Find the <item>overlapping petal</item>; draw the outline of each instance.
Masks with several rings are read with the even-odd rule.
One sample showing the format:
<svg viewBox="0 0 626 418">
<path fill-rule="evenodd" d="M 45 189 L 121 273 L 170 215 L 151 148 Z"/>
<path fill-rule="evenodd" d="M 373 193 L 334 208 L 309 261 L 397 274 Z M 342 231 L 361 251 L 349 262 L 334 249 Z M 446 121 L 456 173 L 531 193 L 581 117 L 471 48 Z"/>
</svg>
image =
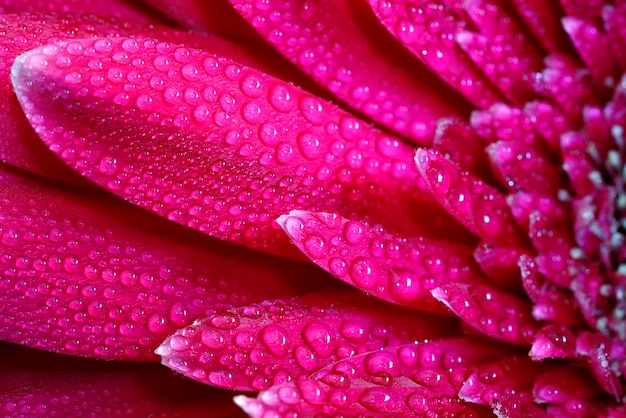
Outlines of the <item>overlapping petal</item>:
<svg viewBox="0 0 626 418">
<path fill-rule="evenodd" d="M 298 288 L 307 287 L 306 277 L 319 276 L 309 268 L 288 262 L 277 263 L 272 257 L 252 253 L 244 254 L 241 250 L 177 227 L 109 196 L 78 189 L 72 190 L 12 171 L 3 165 L 0 180 L 0 274 L 0 336 L 4 340 L 53 351 L 76 355 L 111 359 L 156 360 L 153 351 L 167 335 L 195 320 L 223 309 L 273 297 L 297 294 Z M 289 279 L 296 271 L 300 276 L 300 283 Z"/>
<path fill-rule="evenodd" d="M 313 414 L 321 409 L 326 415 L 338 414 L 348 417 L 368 416 L 379 417 L 392 415 L 401 416 L 436 416 L 440 414 L 462 414 L 469 417 L 483 416 L 488 410 L 462 402 L 456 395 L 462 384 L 469 375 L 472 366 L 507 354 L 507 349 L 490 342 L 461 338 L 392 347 L 355 356 L 328 366 L 307 378 L 297 379 L 293 382 L 275 386 L 260 393 L 256 399 L 241 396 L 234 399 L 253 417 L 262 417 L 274 414 L 285 416 L 296 414 Z"/>
<path fill-rule="evenodd" d="M 450 318 L 422 314 L 391 307 L 353 292 L 344 291 L 309 295 L 293 299 L 268 300 L 211 316 L 178 331 L 164 342 L 157 350 L 165 365 L 193 379 L 216 386 L 246 391 L 258 391 L 308 375 L 331 363 L 366 352 L 402 344 L 454 335 L 458 328 L 456 322 Z"/>
<path fill-rule="evenodd" d="M 344 0 L 333 1 L 311 0 L 299 3 L 274 0 L 262 2 L 243 0 L 229 0 L 235 8 L 270 44 L 338 98 L 353 108 L 392 131 L 414 142 L 427 145 L 431 143 L 437 120 L 442 117 L 462 116 L 462 100 L 442 82 L 432 77 L 432 73 L 424 66 L 414 65 L 412 56 L 397 46 L 377 20 L 365 2 Z"/>
<path fill-rule="evenodd" d="M 406 238 L 391 234 L 383 228 L 370 226 L 362 222 L 346 219 L 336 214 L 294 211 L 279 218 L 278 222 L 297 247 L 314 262 L 338 278 L 381 299 L 418 310 L 442 313 L 446 313 L 445 308 L 431 297 L 430 291 L 452 280 L 459 283 L 482 283 L 482 275 L 473 261 L 470 248 L 444 241 Z"/>
<path fill-rule="evenodd" d="M 336 108 L 288 84 L 226 59 L 178 45 L 149 40 L 104 38 L 61 43 L 30 51 L 15 62 L 13 77 L 18 97 L 37 133 L 65 162 L 87 178 L 132 202 L 174 221 L 220 238 L 268 252 L 294 257 L 294 250 L 273 220 L 278 216 L 295 208 L 319 210 L 339 208 L 348 215 L 379 222 L 393 230 L 435 232 L 443 214 L 417 185 L 418 175 L 411 157 L 412 149 L 394 138 L 377 131 Z M 422 210 L 416 215 L 412 209 L 418 203 Z"/>
</svg>

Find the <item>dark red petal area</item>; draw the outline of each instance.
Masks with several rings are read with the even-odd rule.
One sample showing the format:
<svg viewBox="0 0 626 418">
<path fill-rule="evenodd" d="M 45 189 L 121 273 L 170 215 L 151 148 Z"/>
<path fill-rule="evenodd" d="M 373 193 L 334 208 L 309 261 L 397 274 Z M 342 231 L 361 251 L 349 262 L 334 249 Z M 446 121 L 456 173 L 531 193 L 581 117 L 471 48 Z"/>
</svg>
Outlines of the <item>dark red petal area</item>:
<svg viewBox="0 0 626 418">
<path fill-rule="evenodd" d="M 273 219 L 295 208 L 319 210 L 339 209 L 348 216 L 374 220 L 394 230 L 419 233 L 438 230 L 431 217 L 439 215 L 431 198 L 415 186 L 419 182 L 410 147 L 330 105 L 286 83 L 214 55 L 172 44 L 146 40 L 113 38 L 62 43 L 30 51 L 16 62 L 13 74 L 18 96 L 36 130 L 54 151 L 77 171 L 116 194 L 172 220 L 217 237 L 262 250 L 297 257 L 296 253 Z M 419 203 L 423 210 L 415 215 L 413 206 Z"/>
<path fill-rule="evenodd" d="M 209 33 L 249 42 L 260 43 L 261 39 L 254 29 L 251 28 L 231 6 L 227 0 L 212 0 L 208 1 L 196 0 L 141 0 L 160 11 L 166 16 L 184 27 L 198 32 Z"/>
<path fill-rule="evenodd" d="M 402 49 L 380 24 L 365 2 L 346 0 L 327 1 L 315 0 L 302 2 L 229 0 L 247 21 L 276 49 L 339 99 L 390 130 L 414 142 L 426 145 L 431 143 L 437 120 L 442 117 L 461 115 L 462 100 L 424 66 L 420 65 L 408 52 Z"/>
<path fill-rule="evenodd" d="M 78 189 L 70 190 L 1 168 L 0 174 L 0 337 L 5 340 L 43 349 L 76 355 L 112 359 L 157 360 L 153 351 L 166 336 L 197 318 L 209 315 L 221 309 L 245 304 L 281 294 L 287 296 L 297 293 L 294 289 L 305 284 L 311 272 L 285 260 L 279 263 L 271 257 L 252 253 L 177 227 L 113 198 Z M 293 274 L 297 275 L 300 283 L 288 283 Z"/>
<path fill-rule="evenodd" d="M 191 378 L 211 385 L 246 391 L 258 391 L 307 375 L 328 364 L 365 352 L 396 345 L 451 335 L 457 331 L 456 320 L 419 313 L 392 307 L 356 292 L 332 292 L 291 299 L 267 300 L 206 318 L 178 331 L 164 342 L 156 351 L 162 358 L 163 364 Z"/>
<path fill-rule="evenodd" d="M 125 364 L 78 359 L 0 343 L 0 414 L 6 418 L 41 417 L 76 417 L 80 416 L 103 417 L 141 417 L 182 418 L 205 417 L 225 418 L 243 416 L 224 392 L 175 377 L 166 370 L 155 365 Z"/>
</svg>

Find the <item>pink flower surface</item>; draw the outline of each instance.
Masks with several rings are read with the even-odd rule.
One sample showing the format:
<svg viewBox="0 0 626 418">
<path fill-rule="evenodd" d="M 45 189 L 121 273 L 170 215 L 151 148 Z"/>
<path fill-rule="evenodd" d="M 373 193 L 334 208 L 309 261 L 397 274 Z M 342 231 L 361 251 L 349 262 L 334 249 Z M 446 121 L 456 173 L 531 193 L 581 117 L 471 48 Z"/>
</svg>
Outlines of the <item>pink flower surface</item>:
<svg viewBox="0 0 626 418">
<path fill-rule="evenodd" d="M 537 1 L 274 0 L 0 1 L 0 380 L 0 416 L 21 416 L 304 417 L 468 416 L 473 417 L 626 416 L 626 168 L 626 3 L 619 0 Z"/>
</svg>

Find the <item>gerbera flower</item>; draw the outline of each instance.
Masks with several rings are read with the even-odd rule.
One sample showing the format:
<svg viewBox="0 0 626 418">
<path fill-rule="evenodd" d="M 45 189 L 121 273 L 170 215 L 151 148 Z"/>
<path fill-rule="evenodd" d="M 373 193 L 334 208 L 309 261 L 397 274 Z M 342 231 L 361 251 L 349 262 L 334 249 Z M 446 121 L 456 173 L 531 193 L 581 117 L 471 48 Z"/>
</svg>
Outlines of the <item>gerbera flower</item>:
<svg viewBox="0 0 626 418">
<path fill-rule="evenodd" d="M 174 377 L 163 368 L 54 357 L 11 345 L 0 346 L 17 361 L 2 363 L 0 406 L 6 414 L 179 415 L 231 413 L 229 405 L 212 403 L 225 393 L 203 385 L 247 393 L 234 400 L 250 416 L 618 416 L 622 414 L 626 366 L 624 213 L 625 41 L 626 5 L 619 1 L 348 1 L 189 1 L 149 0 L 151 7 L 118 1 L 2 4 L 3 124 L 1 181 L 0 338 L 7 342 L 73 356 L 137 362 L 160 362 L 189 379 Z M 40 382 L 32 392 L 19 382 Z"/>
</svg>

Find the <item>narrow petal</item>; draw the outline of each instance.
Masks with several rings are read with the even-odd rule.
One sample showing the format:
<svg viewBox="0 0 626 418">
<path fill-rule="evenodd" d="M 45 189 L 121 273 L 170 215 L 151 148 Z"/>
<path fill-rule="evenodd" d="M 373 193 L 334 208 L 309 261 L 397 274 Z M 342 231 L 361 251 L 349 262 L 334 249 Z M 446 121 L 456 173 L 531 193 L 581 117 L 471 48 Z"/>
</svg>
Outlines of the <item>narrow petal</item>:
<svg viewBox="0 0 626 418">
<path fill-rule="evenodd" d="M 422 178 L 432 192 L 434 196 L 448 212 L 474 233 L 487 242 L 508 247 L 524 247 L 525 239 L 514 223 L 504 196 L 497 190 L 472 175 L 462 172 L 454 163 L 431 151 L 420 149 L 417 153 L 415 159 Z"/>
<path fill-rule="evenodd" d="M 510 356 L 494 361 L 494 362 L 477 366 L 475 371 L 465 382 L 459 392 L 459 397 L 464 400 L 480 404 L 487 405 L 507 394 L 516 393 L 530 392 L 535 379 L 549 367 L 541 363 L 532 361 L 527 356 Z"/>
<path fill-rule="evenodd" d="M 559 167 L 544 151 L 536 147 L 515 141 L 499 141 L 487 147 L 486 151 L 489 155 L 491 164 L 502 185 L 512 192 L 521 191 L 526 191 L 542 195 L 557 197 L 558 191 L 565 187 L 565 182 Z"/>
<path fill-rule="evenodd" d="M 289 296 L 297 293 L 297 288 L 307 283 L 307 276 L 324 280 L 319 274 L 296 264 L 249 252 L 180 228 L 108 196 L 77 189 L 66 189 L 1 168 L 0 177 L 0 313 L 0 337 L 5 340 L 43 349 L 76 355 L 111 359 L 158 360 L 153 351 L 165 337 L 181 327 L 224 308 L 241 305 L 279 295 Z M 293 274 L 299 278 L 300 283 L 289 283 Z"/>
<path fill-rule="evenodd" d="M 597 87 L 607 96 L 615 86 L 619 79 L 620 74 L 611 54 L 606 51 L 610 51 L 609 38 L 596 26 L 581 19 L 571 17 L 563 18 L 563 26 L 571 39 L 594 79 Z"/>
<path fill-rule="evenodd" d="M 557 366 L 545 372 L 538 377 L 534 384 L 533 390 L 534 398 L 537 403 L 548 403 L 552 405 L 563 405 L 565 412 L 574 416 L 594 416 L 598 411 L 591 401 L 596 396 L 602 393 L 602 389 L 598 385 L 589 373 L 582 369 L 578 369 L 570 366 Z"/>
<path fill-rule="evenodd" d="M 515 104 L 520 104 L 532 98 L 534 94 L 528 82 L 531 74 L 542 68 L 540 55 L 529 37 L 523 30 L 514 18 L 507 13 L 503 4 L 489 0 L 467 0 L 463 2 L 466 10 L 478 32 L 466 31 L 459 33 L 456 37 L 457 42 L 483 72 L 508 100 Z"/>
<path fill-rule="evenodd" d="M 177 417 L 231 417 L 238 416 L 237 409 L 224 392 L 177 378 L 156 365 L 120 364 L 109 362 L 99 362 L 47 353 L 1 343 L 0 348 L 0 414 L 6 418 L 39 417 L 67 417 L 90 416 L 124 417 L 155 416 L 172 418 Z"/>
<path fill-rule="evenodd" d="M 503 100 L 499 92 L 459 47 L 454 41 L 456 35 L 467 28 L 467 23 L 455 15 L 451 8 L 442 1 L 417 1 L 399 0 L 389 1 L 369 0 L 370 5 L 377 16 L 389 31 L 418 59 L 424 63 L 477 107 L 484 108 Z"/>
<path fill-rule="evenodd" d="M 554 1 L 547 2 L 543 0 L 513 0 L 517 10 L 526 23 L 526 27 L 530 29 L 533 33 L 535 40 L 539 42 L 546 51 L 550 53 L 554 53 L 560 51 L 567 51 L 572 49 L 571 42 L 563 31 L 559 17 L 563 15 L 563 11 L 558 2 Z"/>
<path fill-rule="evenodd" d="M 298 211 L 294 211 L 278 218 L 278 222 L 297 247 L 315 263 L 338 278 L 381 299 L 419 310 L 442 313 L 446 312 L 445 308 L 432 298 L 430 290 L 451 281 L 462 283 L 483 283 L 483 278 L 472 259 L 471 250 L 458 244 L 421 238 L 411 239 L 393 235 L 381 228 L 372 227 L 364 223 L 347 219 L 335 214 Z"/>
<path fill-rule="evenodd" d="M 484 150 L 485 143 L 484 139 L 479 137 L 472 128 L 465 122 L 455 119 L 441 119 L 438 123 L 433 143 L 430 149 L 444 156 L 459 165 L 460 169 L 476 174 L 487 181 L 491 180 L 493 176 L 489 168 L 488 160 Z"/>
<path fill-rule="evenodd" d="M 426 339 L 438 338 L 454 333 L 457 327 L 454 320 L 395 308 L 365 297 L 356 292 L 335 292 L 287 300 L 269 300 L 222 313 L 200 320 L 168 337 L 156 352 L 162 356 L 163 364 L 191 378 L 211 385 L 245 391 L 258 391 L 299 378 L 336 361 L 365 352 Z"/>
<path fill-rule="evenodd" d="M 271 44 L 286 57 L 341 100 L 390 130 L 414 142 L 426 145 L 431 143 L 437 118 L 460 115 L 459 110 L 463 101 L 444 83 L 434 76 L 431 71 L 419 63 L 388 34 L 365 4 L 348 0 L 326 1 L 317 0 L 300 3 L 271 0 L 260 3 L 248 0 L 229 0 L 248 22 Z"/>
<path fill-rule="evenodd" d="M 533 336 L 540 327 L 531 314 L 531 304 L 527 301 L 496 289 L 485 286 L 474 286 L 451 283 L 440 288 L 432 290 L 433 296 L 451 309 L 455 314 L 484 335 L 514 344 L 521 345 L 529 345 Z"/>
<path fill-rule="evenodd" d="M 422 231 L 429 228 L 429 216 L 438 216 L 430 197 L 416 187 L 418 175 L 411 157 L 411 148 L 291 85 L 214 55 L 168 43 L 111 38 L 59 44 L 30 51 L 15 62 L 13 77 L 19 98 L 31 123 L 52 149 L 72 167 L 98 184 L 134 203 L 179 223 L 220 238 L 269 252 L 299 257 L 274 221 L 276 217 L 293 209 L 340 209 L 345 215 L 374 220 L 396 231 Z M 416 216 L 412 207 L 419 202 L 425 210 Z M 72 64 L 67 68 L 57 64 L 67 60 Z"/>
</svg>

